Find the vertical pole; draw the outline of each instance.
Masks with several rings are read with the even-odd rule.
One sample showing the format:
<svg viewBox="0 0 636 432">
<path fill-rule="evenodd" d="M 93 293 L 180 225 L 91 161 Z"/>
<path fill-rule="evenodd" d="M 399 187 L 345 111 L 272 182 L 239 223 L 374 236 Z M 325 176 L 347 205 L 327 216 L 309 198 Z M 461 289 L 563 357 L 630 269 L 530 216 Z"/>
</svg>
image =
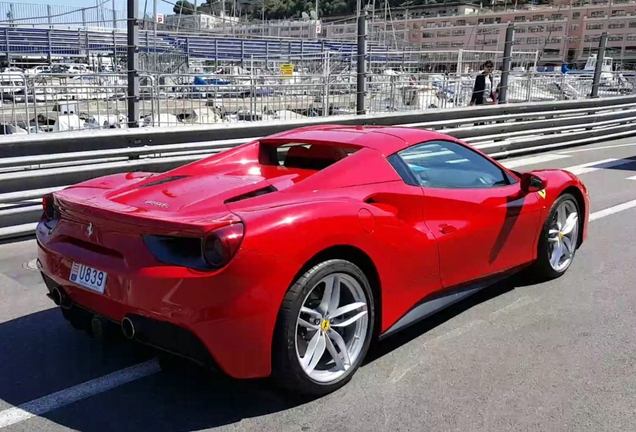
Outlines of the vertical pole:
<svg viewBox="0 0 636 432">
<path fill-rule="evenodd" d="M 157 17 L 158 11 L 158 0 L 153 0 L 153 15 L 154 19 L 153 28 L 153 42 L 154 54 L 153 52 L 154 66 L 153 70 L 156 74 L 158 71 L 158 67 L 157 38 L 157 31 L 158 21 Z"/>
<path fill-rule="evenodd" d="M 113 29 L 116 29 L 117 27 L 117 16 L 116 9 L 115 0 L 112 0 L 112 15 L 113 25 Z"/>
<path fill-rule="evenodd" d="M 127 58 L 128 80 L 128 93 L 127 97 L 128 117 L 128 127 L 135 128 L 139 126 L 139 99 L 140 93 L 138 69 L 138 53 L 137 51 L 139 39 L 138 28 L 138 0 L 128 0 L 127 7 Z"/>
<path fill-rule="evenodd" d="M 117 34 L 116 29 L 113 29 L 113 51 L 112 68 L 114 73 L 117 73 L 118 56 L 117 49 Z"/>
<path fill-rule="evenodd" d="M 500 85 L 500 91 L 498 97 L 498 103 L 505 103 L 507 99 L 507 93 L 509 77 L 511 66 L 512 51 L 514 34 L 514 24 L 509 22 L 506 32 L 502 72 L 501 80 Z"/>
<path fill-rule="evenodd" d="M 51 30 L 48 30 L 47 33 L 48 50 L 47 55 L 48 65 L 51 66 L 52 66 L 52 47 Z"/>
<path fill-rule="evenodd" d="M 365 62 L 366 52 L 366 20 L 367 10 L 361 10 L 361 0 L 358 0 L 358 10 L 357 33 L 357 63 L 356 110 L 358 115 L 362 115 L 365 114 L 365 96 L 366 66 Z"/>
<path fill-rule="evenodd" d="M 51 5 L 47 5 L 47 16 L 48 20 L 49 28 L 52 28 L 52 9 Z"/>
<path fill-rule="evenodd" d="M 102 17 L 101 8 L 99 0 L 96 0 L 95 2 L 95 6 L 97 14 L 97 27 L 100 28 L 102 27 Z"/>
<path fill-rule="evenodd" d="M 607 32 L 603 32 L 601 36 L 599 41 L 599 45 L 595 67 L 594 75 L 591 94 L 591 98 L 598 98 L 598 94 L 600 83 L 602 68 L 604 62 L 604 58 L 607 40 Z"/>
</svg>

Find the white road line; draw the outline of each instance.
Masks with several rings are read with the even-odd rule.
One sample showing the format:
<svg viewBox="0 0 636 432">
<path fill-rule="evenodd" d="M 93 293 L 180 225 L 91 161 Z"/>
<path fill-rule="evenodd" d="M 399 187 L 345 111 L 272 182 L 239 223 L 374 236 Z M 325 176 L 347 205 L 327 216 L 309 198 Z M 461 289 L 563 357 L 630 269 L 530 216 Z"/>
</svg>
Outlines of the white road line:
<svg viewBox="0 0 636 432">
<path fill-rule="evenodd" d="M 112 373 L 93 380 L 82 383 L 74 386 L 25 403 L 17 407 L 10 408 L 0 412 L 0 429 L 46 413 L 81 400 L 107 391 L 125 384 L 157 373 L 160 369 L 156 361 L 151 360 Z"/>
<path fill-rule="evenodd" d="M 508 168 L 513 168 L 521 166 L 528 165 L 537 164 L 571 157 L 571 156 L 564 154 L 544 154 L 546 155 L 541 155 L 508 161 L 503 161 L 501 164 Z"/>
<path fill-rule="evenodd" d="M 610 158 L 602 160 L 596 161 L 564 168 L 564 170 L 568 171 L 578 176 L 584 174 L 592 172 L 603 169 L 607 169 L 623 165 L 631 164 L 636 162 L 635 160 L 629 159 L 623 159 Z"/>
<path fill-rule="evenodd" d="M 625 178 L 628 180 L 636 180 L 636 176 L 632 176 L 630 177 Z"/>
<path fill-rule="evenodd" d="M 618 205 L 601 210 L 590 214 L 589 219 L 590 222 L 599 219 L 636 207 L 636 200 L 632 200 Z"/>
<path fill-rule="evenodd" d="M 626 144 L 622 144 L 612 145 L 602 146 L 591 148 L 580 149 L 574 150 L 569 150 L 559 154 L 566 154 L 584 152 L 594 151 L 598 150 L 616 148 L 635 146 L 636 146 L 636 143 L 630 143 Z"/>
</svg>

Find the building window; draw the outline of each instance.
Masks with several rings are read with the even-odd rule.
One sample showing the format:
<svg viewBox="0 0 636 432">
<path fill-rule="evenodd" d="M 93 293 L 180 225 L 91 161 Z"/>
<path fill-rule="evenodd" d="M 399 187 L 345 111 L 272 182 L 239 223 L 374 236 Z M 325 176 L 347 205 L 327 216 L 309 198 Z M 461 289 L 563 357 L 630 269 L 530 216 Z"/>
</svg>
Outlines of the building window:
<svg viewBox="0 0 636 432">
<path fill-rule="evenodd" d="M 586 25 L 586 29 L 589 30 L 596 30 L 603 29 L 604 26 L 603 23 L 589 23 Z"/>
<path fill-rule="evenodd" d="M 609 23 L 608 25 L 608 29 L 614 29 L 625 28 L 625 23 L 623 22 L 619 23 Z"/>
</svg>

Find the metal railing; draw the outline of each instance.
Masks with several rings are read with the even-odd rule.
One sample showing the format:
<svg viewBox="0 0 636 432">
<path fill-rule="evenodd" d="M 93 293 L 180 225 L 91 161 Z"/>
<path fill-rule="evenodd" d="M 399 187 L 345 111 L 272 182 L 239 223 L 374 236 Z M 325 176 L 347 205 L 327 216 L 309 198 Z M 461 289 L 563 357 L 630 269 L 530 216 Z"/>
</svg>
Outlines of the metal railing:
<svg viewBox="0 0 636 432">
<path fill-rule="evenodd" d="M 328 70 L 321 74 L 283 75 L 276 73 L 253 75 L 192 75 L 182 74 L 140 75 L 140 126 L 145 127 L 164 127 L 246 123 L 258 121 L 289 121 L 331 116 L 356 115 L 356 74 L 348 69 Z M 5 133 L 44 134 L 55 132 L 126 128 L 128 123 L 127 77 L 121 74 L 107 73 L 85 75 L 39 74 L 31 76 L 15 73 L 0 74 L 0 125 L 5 125 Z M 450 109 L 470 105 L 475 74 L 400 73 L 386 70 L 382 73 L 373 72 L 366 75 L 365 109 L 370 114 Z M 563 100 L 583 100 L 589 97 L 592 87 L 592 77 L 537 73 L 515 73 L 508 78 L 507 99 L 509 103 L 544 102 Z M 602 78 L 598 92 L 601 99 L 634 93 L 634 85 L 620 74 L 606 73 Z M 501 78 L 495 75 L 495 87 Z"/>
<path fill-rule="evenodd" d="M 35 225 L 41 214 L 40 197 L 47 192 L 93 178 L 116 173 L 136 171 L 165 171 L 270 134 L 302 126 L 320 124 L 350 124 L 399 125 L 437 130 L 464 140 L 475 147 L 496 158 L 502 158 L 636 135 L 636 96 L 623 96 L 613 98 L 502 105 L 377 115 L 321 117 L 283 122 L 254 122 L 247 124 L 161 128 L 120 129 L 112 131 L 96 130 L 86 134 L 67 133 L 31 135 L 26 141 L 10 137 L 0 147 L 0 239 L 27 235 L 33 232 Z"/>
</svg>

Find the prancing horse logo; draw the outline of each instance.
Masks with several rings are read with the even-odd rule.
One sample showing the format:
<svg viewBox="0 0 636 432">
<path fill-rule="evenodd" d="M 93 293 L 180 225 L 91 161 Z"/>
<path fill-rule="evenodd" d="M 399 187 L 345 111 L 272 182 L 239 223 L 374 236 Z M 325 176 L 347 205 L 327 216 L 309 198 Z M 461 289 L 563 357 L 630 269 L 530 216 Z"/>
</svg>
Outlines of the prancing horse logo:
<svg viewBox="0 0 636 432">
<path fill-rule="evenodd" d="M 92 236 L 93 232 L 93 227 L 92 223 L 89 223 L 88 227 L 87 225 L 87 236 L 90 237 Z"/>
</svg>

